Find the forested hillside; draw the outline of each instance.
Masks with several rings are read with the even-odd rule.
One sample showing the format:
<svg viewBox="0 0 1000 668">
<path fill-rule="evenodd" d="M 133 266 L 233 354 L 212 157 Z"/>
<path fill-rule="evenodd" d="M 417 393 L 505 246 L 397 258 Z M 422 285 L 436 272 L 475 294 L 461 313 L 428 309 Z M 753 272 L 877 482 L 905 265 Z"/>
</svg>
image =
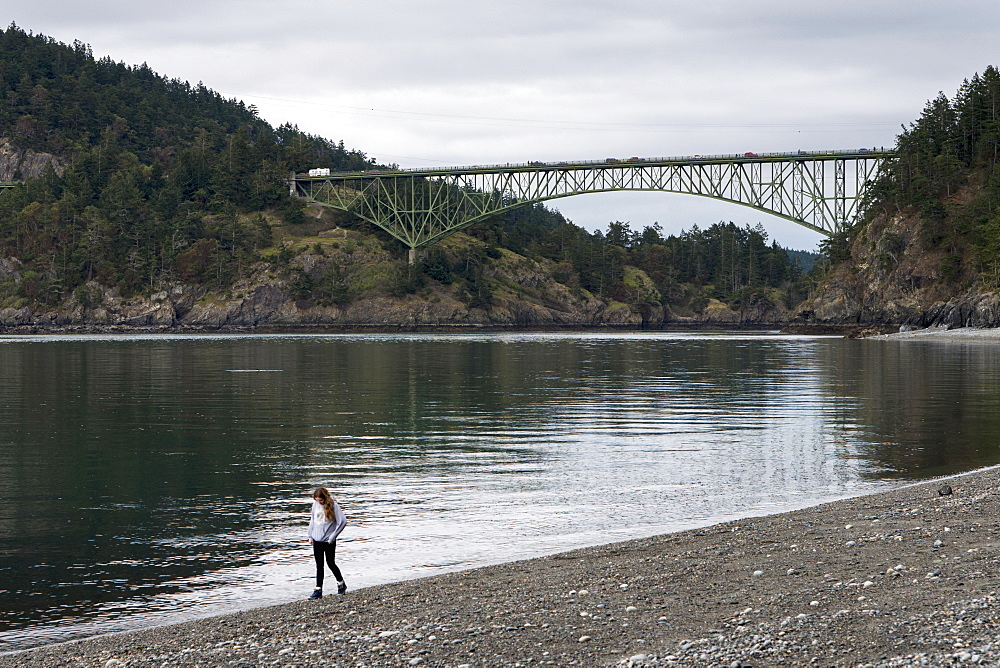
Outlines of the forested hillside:
<svg viewBox="0 0 1000 668">
<path fill-rule="evenodd" d="M 953 99 L 941 94 L 928 102 L 919 118 L 901 131 L 897 142 L 898 158 L 891 162 L 870 189 L 866 219 L 827 243 L 826 250 L 835 266 L 816 298 L 804 307 L 805 316 L 828 321 L 923 326 L 1000 325 L 1000 310 L 996 292 L 1000 284 L 1000 73 L 992 66 L 962 83 Z"/>
<path fill-rule="evenodd" d="M 8 324 L 108 321 L 180 323 L 192 307 L 174 305 L 171 316 L 141 317 L 135 313 L 165 302 L 227 302 L 219 323 L 269 324 L 379 319 L 373 300 L 408 302 L 407 319 L 422 308 L 439 324 L 453 317 L 476 322 L 519 323 L 573 321 L 652 323 L 700 317 L 712 306 L 711 320 L 773 322 L 804 295 L 807 284 L 799 266 L 758 227 L 744 229 L 726 222 L 668 237 L 656 225 L 634 232 L 626 222 L 611 222 L 606 232 L 589 233 L 542 205 L 527 205 L 496 217 L 428 251 L 417 267 L 406 266 L 404 247 L 380 230 L 343 214 L 311 208 L 288 196 L 287 174 L 317 166 L 359 171 L 375 165 L 364 153 L 286 125 L 273 129 L 252 107 L 206 88 L 156 74 L 146 65 L 133 66 L 94 56 L 86 43 L 66 45 L 12 25 L 0 34 L 0 162 L 21 185 L 0 192 L 0 311 Z M 242 302 L 265 286 L 272 290 L 266 317 Z M 528 263 L 535 286 L 520 285 L 516 262 Z M 128 315 L 117 315 L 127 302 L 135 302 Z"/>
<path fill-rule="evenodd" d="M 300 213 L 289 199 L 284 181 L 289 171 L 320 163 L 343 169 L 361 169 L 372 164 L 362 154 L 286 126 L 274 129 L 241 102 L 225 99 L 205 87 L 159 76 L 144 65 L 133 67 L 104 58 L 95 61 L 88 47 L 78 41 L 71 47 L 11 27 L 0 33 L 0 85 L 5 93 L 0 103 L 0 132 L 17 148 L 53 154 L 69 164 L 60 175 L 50 170 L 0 198 L 0 240 L 6 253 L 27 264 L 29 277 L 21 292 L 29 299 L 58 300 L 80 284 L 92 279 L 131 292 L 154 288 L 159 282 L 183 275 L 191 247 L 201 241 L 220 280 L 232 280 L 242 265 L 255 261 L 259 250 L 272 244 L 267 222 L 244 215 L 276 206 L 285 215 Z"/>
</svg>

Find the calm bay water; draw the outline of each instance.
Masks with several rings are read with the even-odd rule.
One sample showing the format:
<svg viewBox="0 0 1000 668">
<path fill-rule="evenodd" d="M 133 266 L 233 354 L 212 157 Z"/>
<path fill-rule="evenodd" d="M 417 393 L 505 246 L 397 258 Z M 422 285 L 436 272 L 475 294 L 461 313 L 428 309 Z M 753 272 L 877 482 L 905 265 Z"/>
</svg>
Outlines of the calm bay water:
<svg viewBox="0 0 1000 668">
<path fill-rule="evenodd" d="M 727 518 L 767 513 L 877 489 L 893 480 L 925 478 L 1000 462 L 1000 348 L 984 344 L 864 341 L 758 333 L 634 333 L 167 336 L 0 337 L 0 651 L 303 598 L 311 591 L 312 555 L 304 536 L 312 488 L 326 484 L 337 495 L 350 521 L 338 545 L 338 562 L 353 588 L 712 523 Z"/>
</svg>

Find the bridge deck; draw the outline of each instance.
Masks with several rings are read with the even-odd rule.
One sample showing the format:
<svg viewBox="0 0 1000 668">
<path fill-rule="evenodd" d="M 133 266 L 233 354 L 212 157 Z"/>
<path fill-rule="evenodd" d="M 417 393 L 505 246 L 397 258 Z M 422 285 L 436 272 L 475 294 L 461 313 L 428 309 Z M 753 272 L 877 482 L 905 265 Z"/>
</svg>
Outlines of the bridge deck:
<svg viewBox="0 0 1000 668">
<path fill-rule="evenodd" d="M 840 159 L 890 158 L 896 155 L 895 151 L 882 148 L 839 150 L 728 154 L 642 158 L 607 158 L 603 160 L 589 160 L 554 162 L 536 162 L 426 168 L 406 168 L 371 170 L 359 172 L 339 172 L 324 176 L 313 177 L 296 175 L 295 180 L 322 180 L 337 177 L 369 178 L 394 175 L 417 176 L 437 176 L 457 174 L 496 173 L 542 171 L 583 168 L 590 169 L 619 169 L 625 167 L 642 167 L 671 165 L 754 163 L 801 161 L 826 161 Z"/>
</svg>

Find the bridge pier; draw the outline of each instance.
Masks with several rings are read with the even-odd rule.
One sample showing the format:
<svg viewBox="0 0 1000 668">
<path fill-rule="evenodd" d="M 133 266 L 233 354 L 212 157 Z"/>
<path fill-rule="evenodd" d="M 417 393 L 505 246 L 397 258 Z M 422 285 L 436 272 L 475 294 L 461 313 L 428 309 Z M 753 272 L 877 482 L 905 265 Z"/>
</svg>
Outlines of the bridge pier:
<svg viewBox="0 0 1000 668">
<path fill-rule="evenodd" d="M 420 258 L 420 250 L 416 248 L 410 248 L 408 252 L 408 265 L 415 265 Z"/>
</svg>

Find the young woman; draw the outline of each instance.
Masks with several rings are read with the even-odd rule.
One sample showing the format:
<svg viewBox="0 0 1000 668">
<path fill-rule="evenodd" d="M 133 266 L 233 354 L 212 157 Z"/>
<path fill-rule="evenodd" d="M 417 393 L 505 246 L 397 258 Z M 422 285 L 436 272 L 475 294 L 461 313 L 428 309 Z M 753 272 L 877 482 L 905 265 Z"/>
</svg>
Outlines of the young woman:
<svg viewBox="0 0 1000 668">
<path fill-rule="evenodd" d="M 309 528 L 309 541 L 313 548 L 316 565 L 316 587 L 309 598 L 321 598 L 324 578 L 324 559 L 336 578 L 338 586 L 338 594 L 344 594 L 347 590 L 347 586 L 335 561 L 336 539 L 346 525 L 346 519 L 338 504 L 325 487 L 319 487 L 314 491 Z"/>
</svg>

